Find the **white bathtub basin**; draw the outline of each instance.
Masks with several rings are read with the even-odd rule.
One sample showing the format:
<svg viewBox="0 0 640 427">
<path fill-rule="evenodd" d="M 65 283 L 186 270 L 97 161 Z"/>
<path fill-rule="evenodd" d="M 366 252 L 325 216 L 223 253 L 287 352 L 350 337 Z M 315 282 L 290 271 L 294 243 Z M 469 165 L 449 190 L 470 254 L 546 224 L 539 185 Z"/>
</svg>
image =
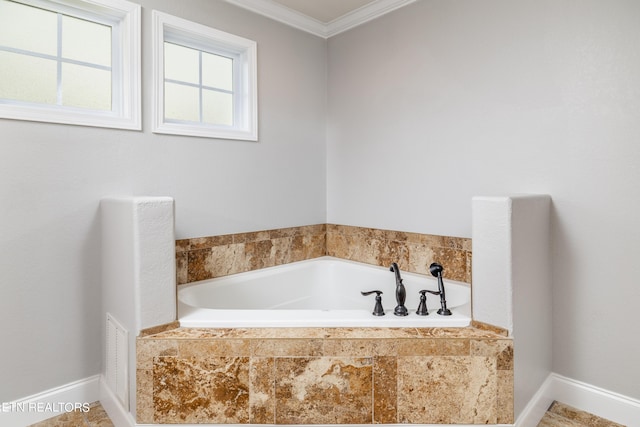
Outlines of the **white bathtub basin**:
<svg viewBox="0 0 640 427">
<path fill-rule="evenodd" d="M 395 304 L 395 276 L 389 269 L 330 257 L 313 259 L 179 286 L 178 293 L 178 313 L 181 326 L 190 327 L 232 328 L 237 327 L 462 327 L 470 325 L 470 286 L 464 283 L 445 280 L 447 303 L 453 314 L 449 316 L 442 316 L 435 313 L 440 306 L 439 297 L 428 294 L 427 305 L 430 313 L 427 317 L 414 314 L 419 302 L 419 289 L 437 290 L 437 282 L 434 277 L 401 272 L 407 295 L 405 304 L 411 314 L 403 317 L 393 315 Z M 383 304 L 386 316 L 373 316 L 372 312 L 375 304 L 374 295 L 362 296 L 360 291 L 383 290 Z"/>
</svg>

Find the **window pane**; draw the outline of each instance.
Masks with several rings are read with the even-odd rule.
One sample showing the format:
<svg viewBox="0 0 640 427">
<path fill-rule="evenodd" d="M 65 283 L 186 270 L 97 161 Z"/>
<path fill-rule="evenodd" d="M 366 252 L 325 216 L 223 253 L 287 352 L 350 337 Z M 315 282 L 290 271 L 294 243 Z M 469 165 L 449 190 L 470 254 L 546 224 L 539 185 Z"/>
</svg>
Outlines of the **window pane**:
<svg viewBox="0 0 640 427">
<path fill-rule="evenodd" d="M 57 100 L 57 68 L 56 61 L 7 52 L 0 51 L 0 96 L 1 98 L 48 104 L 56 104 Z"/>
<path fill-rule="evenodd" d="M 233 82 L 232 78 L 233 74 L 233 60 L 230 58 L 203 52 L 202 56 L 203 85 L 216 88 L 232 91 L 233 89 Z"/>
<path fill-rule="evenodd" d="M 165 83 L 165 89 L 164 93 L 165 99 L 165 118 L 169 119 L 198 122 L 200 121 L 199 106 L 199 90 L 193 87 L 171 83 Z"/>
<path fill-rule="evenodd" d="M 62 16 L 62 56 L 67 59 L 71 59 L 106 66 L 111 66 L 111 27 L 109 26 L 67 16 Z"/>
<path fill-rule="evenodd" d="M 6 0 L 0 0 L 0 45 L 51 55 L 57 55 L 57 14 L 52 12 L 16 3 Z"/>
<path fill-rule="evenodd" d="M 231 94 L 208 90 L 203 90 L 203 122 L 212 124 L 233 126 L 233 95 Z"/>
<path fill-rule="evenodd" d="M 195 84 L 199 84 L 199 51 L 181 46 L 164 42 L 164 65 L 165 79 L 176 80 Z"/>
<path fill-rule="evenodd" d="M 67 106 L 109 111 L 112 109 L 111 104 L 111 72 L 94 68 L 64 63 L 62 66 L 62 105 Z"/>
</svg>

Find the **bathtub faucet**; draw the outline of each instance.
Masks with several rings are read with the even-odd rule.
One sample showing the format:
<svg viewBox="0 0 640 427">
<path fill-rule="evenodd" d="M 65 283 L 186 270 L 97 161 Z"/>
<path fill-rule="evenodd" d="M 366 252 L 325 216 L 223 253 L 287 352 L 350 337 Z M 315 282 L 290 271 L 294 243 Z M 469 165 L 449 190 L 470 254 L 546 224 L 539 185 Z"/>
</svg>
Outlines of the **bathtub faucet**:
<svg viewBox="0 0 640 427">
<path fill-rule="evenodd" d="M 403 282 L 400 274 L 400 270 L 397 263 L 393 262 L 390 267 L 390 271 L 395 272 L 396 288 L 396 295 L 397 305 L 394 310 L 394 314 L 398 316 L 404 316 L 408 315 L 408 311 L 404 304 L 406 299 L 406 292 L 405 287 L 402 282 Z"/>
<path fill-rule="evenodd" d="M 443 266 L 437 263 L 432 263 L 429 268 L 432 275 L 437 278 L 438 282 L 438 291 L 426 291 L 435 295 L 439 295 L 440 297 L 441 308 L 436 312 L 440 315 L 447 316 L 453 314 L 447 307 L 445 292 L 444 284 L 442 278 Z"/>
</svg>

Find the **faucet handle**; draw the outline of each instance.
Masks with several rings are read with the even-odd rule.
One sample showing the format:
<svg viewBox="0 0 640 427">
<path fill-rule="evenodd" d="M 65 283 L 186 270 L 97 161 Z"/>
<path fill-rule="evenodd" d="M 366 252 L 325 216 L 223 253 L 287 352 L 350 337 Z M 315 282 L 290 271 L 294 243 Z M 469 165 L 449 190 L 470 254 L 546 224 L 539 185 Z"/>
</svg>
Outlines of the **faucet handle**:
<svg viewBox="0 0 640 427">
<path fill-rule="evenodd" d="M 376 301 L 374 309 L 372 313 L 375 316 L 381 316 L 385 315 L 385 313 L 382 304 L 382 299 L 381 295 L 383 292 L 379 290 L 374 290 L 370 291 L 361 291 L 362 296 L 367 296 L 376 293 L 375 301 Z"/>
<path fill-rule="evenodd" d="M 419 291 L 420 297 L 420 301 L 418 307 L 416 311 L 416 314 L 421 316 L 425 316 L 429 314 L 427 307 L 426 300 L 427 300 L 426 296 L 426 292 L 430 292 L 427 290 L 421 290 Z"/>
</svg>

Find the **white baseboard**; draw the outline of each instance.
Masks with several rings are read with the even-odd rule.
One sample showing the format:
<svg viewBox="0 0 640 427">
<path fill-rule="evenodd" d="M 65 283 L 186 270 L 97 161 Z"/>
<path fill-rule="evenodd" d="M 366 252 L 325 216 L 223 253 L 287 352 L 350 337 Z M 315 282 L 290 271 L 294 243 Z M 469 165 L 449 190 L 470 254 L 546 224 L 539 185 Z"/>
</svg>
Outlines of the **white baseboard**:
<svg viewBox="0 0 640 427">
<path fill-rule="evenodd" d="M 629 427 L 640 427 L 640 401 L 588 384 L 565 377 L 555 373 L 551 373 L 518 418 L 515 424 L 516 427 L 536 427 L 549 406 L 555 400 L 578 409 Z"/>
<path fill-rule="evenodd" d="M 551 389 L 555 401 L 556 400 L 576 408 L 629 427 L 640 427 L 640 400 L 633 399 L 626 396 L 553 373 L 549 376 L 552 380 Z"/>
<path fill-rule="evenodd" d="M 515 427 L 536 427 L 551 403 L 556 400 L 576 408 L 629 427 L 640 427 L 640 401 L 591 385 L 556 374 L 551 373 L 516 420 Z M 91 403 L 99 400 L 116 427 L 133 427 L 137 425 L 132 414 L 126 411 L 109 389 L 101 376 L 97 375 L 77 381 L 14 401 L 0 404 L 0 424 L 4 427 L 24 427 L 64 413 L 64 405 Z"/>
<path fill-rule="evenodd" d="M 551 385 L 553 381 L 552 376 L 555 374 L 551 373 L 540 387 L 518 417 L 514 425 L 516 427 L 536 427 L 553 401 L 556 400 L 551 393 Z"/>
<path fill-rule="evenodd" d="M 24 427 L 64 413 L 78 406 L 85 407 L 89 404 L 99 400 L 99 375 L 90 377 L 10 402 L 1 403 L 0 412 L 0 425 L 10 427 Z"/>
<path fill-rule="evenodd" d="M 112 421 L 115 427 L 136 427 L 136 421 L 130 412 L 126 411 L 118 399 L 107 385 L 105 376 L 100 376 L 99 394 L 100 398 L 100 402 Z"/>
</svg>

